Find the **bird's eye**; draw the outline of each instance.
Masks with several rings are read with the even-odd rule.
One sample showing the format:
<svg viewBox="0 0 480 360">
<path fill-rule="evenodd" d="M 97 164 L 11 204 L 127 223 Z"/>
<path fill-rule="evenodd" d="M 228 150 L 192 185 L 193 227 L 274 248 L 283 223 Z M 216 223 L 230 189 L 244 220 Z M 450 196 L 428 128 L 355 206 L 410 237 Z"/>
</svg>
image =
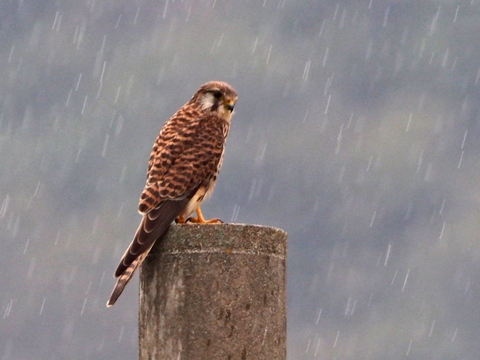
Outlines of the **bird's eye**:
<svg viewBox="0 0 480 360">
<path fill-rule="evenodd" d="M 213 95 L 216 99 L 220 99 L 222 95 L 220 91 L 212 91 Z"/>
</svg>

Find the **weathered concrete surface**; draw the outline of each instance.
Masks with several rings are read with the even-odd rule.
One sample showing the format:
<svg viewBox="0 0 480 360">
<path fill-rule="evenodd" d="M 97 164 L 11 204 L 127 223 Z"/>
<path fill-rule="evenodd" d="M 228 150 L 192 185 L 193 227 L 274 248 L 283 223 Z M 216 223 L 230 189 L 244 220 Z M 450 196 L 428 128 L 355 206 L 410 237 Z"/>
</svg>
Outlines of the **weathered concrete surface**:
<svg viewBox="0 0 480 360">
<path fill-rule="evenodd" d="M 166 235 L 157 242 L 141 268 L 140 278 L 139 351 L 139 359 L 206 360 L 229 359 L 281 360 L 286 358 L 286 259 L 287 235 L 283 230 L 267 227 L 238 224 L 204 225 L 187 225 L 172 225 Z"/>
</svg>

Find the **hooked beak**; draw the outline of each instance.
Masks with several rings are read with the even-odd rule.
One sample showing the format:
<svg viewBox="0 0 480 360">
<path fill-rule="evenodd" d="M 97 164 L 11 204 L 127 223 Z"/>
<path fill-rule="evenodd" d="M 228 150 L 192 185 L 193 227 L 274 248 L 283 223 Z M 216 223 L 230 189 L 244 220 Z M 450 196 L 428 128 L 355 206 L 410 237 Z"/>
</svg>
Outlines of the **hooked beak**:
<svg viewBox="0 0 480 360">
<path fill-rule="evenodd" d="M 231 112 L 233 112 L 235 104 L 234 100 L 228 100 L 224 102 L 226 103 L 225 104 L 224 106 Z"/>
</svg>

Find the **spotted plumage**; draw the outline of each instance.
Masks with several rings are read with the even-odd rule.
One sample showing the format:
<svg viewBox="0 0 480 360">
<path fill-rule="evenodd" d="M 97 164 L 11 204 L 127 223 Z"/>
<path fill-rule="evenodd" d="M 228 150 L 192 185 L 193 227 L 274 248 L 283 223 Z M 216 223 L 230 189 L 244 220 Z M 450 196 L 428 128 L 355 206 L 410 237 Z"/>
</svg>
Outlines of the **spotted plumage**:
<svg viewBox="0 0 480 360">
<path fill-rule="evenodd" d="M 148 166 L 146 185 L 140 198 L 139 211 L 143 216 L 133 240 L 123 256 L 114 275 L 118 280 L 106 306 L 113 306 L 138 266 L 140 266 L 157 239 L 164 234 L 172 222 L 184 223 L 188 220 L 197 223 L 219 223 L 219 219 L 205 220 L 199 206 L 204 198 L 212 192 L 222 164 L 224 149 L 237 96 L 236 92 L 227 82 L 211 81 L 201 86 L 194 96 L 165 123 L 153 147 Z M 198 212 L 196 218 L 189 218 L 194 211 Z"/>
</svg>

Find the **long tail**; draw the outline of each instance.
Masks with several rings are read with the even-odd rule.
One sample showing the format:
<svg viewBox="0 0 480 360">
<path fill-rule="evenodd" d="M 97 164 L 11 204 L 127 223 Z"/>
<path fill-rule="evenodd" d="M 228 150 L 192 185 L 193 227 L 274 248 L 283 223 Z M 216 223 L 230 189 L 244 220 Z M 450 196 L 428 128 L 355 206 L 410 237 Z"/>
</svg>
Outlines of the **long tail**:
<svg viewBox="0 0 480 360">
<path fill-rule="evenodd" d="M 173 220 L 177 217 L 188 202 L 193 194 L 188 194 L 190 195 L 178 201 L 170 200 L 164 201 L 155 209 L 144 215 L 133 240 L 127 249 L 120 262 L 115 272 L 114 276 L 118 279 L 110 297 L 106 305 L 109 307 L 113 306 L 138 267 L 141 265 L 153 246 L 156 240 L 164 234 L 168 229 Z"/>
<path fill-rule="evenodd" d="M 132 263 L 124 272 L 123 274 L 118 277 L 117 281 L 108 301 L 106 305 L 109 307 L 113 306 L 119 297 L 122 293 L 125 287 L 132 277 L 137 267 L 141 265 L 153 246 L 154 242 L 146 251 L 135 260 Z"/>
</svg>

